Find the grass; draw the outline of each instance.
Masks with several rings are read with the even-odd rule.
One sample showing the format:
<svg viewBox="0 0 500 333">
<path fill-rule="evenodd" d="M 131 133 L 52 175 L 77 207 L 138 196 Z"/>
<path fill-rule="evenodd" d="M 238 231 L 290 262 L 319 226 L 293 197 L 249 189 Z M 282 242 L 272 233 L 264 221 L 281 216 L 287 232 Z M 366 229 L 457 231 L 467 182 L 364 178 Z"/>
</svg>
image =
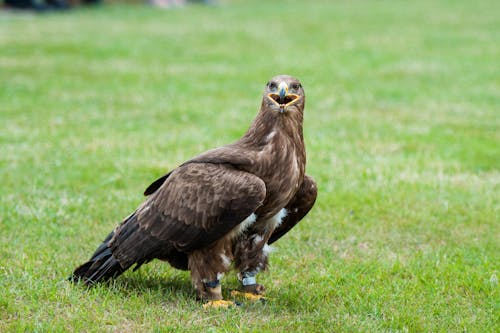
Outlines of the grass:
<svg viewBox="0 0 500 333">
<path fill-rule="evenodd" d="M 497 70 L 500 56 L 500 7 L 497 1 L 424 1 L 417 2 L 395 1 L 327 1 L 221 2 L 216 8 L 196 5 L 166 12 L 144 6 L 110 5 L 91 10 L 82 9 L 63 14 L 36 15 L 0 12 L 0 178 L 0 332 L 107 331 L 169 331 L 409 332 L 498 332 L 500 328 L 500 81 Z M 258 278 L 267 286 L 270 302 L 227 311 L 204 311 L 195 300 L 188 275 L 157 261 L 107 284 L 87 290 L 64 281 L 73 268 L 87 259 L 103 237 L 143 200 L 141 193 L 152 180 L 201 151 L 234 141 L 244 132 L 257 111 L 264 82 L 277 73 L 288 73 L 302 79 L 308 97 L 304 129 L 308 153 L 308 171 L 319 183 L 319 198 L 311 214 L 275 246 L 270 271 Z M 238 286 L 233 273 L 223 281 L 226 288 Z"/>
</svg>

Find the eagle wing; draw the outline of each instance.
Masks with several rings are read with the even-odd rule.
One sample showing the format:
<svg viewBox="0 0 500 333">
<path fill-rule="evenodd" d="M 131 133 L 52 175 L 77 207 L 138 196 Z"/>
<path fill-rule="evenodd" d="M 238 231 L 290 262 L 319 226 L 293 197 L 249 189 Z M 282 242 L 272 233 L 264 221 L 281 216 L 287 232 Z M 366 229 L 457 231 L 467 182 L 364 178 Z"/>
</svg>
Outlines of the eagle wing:
<svg viewBox="0 0 500 333">
<path fill-rule="evenodd" d="M 298 222 L 304 218 L 313 206 L 316 200 L 317 194 L 317 186 L 313 178 L 307 175 L 305 175 L 303 182 L 295 195 L 285 208 L 287 210 L 287 214 L 279 226 L 276 228 L 268 241 L 268 244 L 272 244 L 279 239 L 294 227 Z"/>
<path fill-rule="evenodd" d="M 173 266 L 182 269 L 187 269 L 187 252 L 205 247 L 219 239 L 233 230 L 262 205 L 266 194 L 265 182 L 253 174 L 239 170 L 229 164 L 199 163 L 190 163 L 182 165 L 153 184 L 154 188 L 153 193 L 137 210 L 123 221 L 114 231 L 110 233 L 88 261 L 75 269 L 70 279 L 74 281 L 81 280 L 88 284 L 118 276 L 135 263 L 136 269 L 144 263 L 156 258 L 168 260 Z"/>
<path fill-rule="evenodd" d="M 217 240 L 229 232 L 255 211 L 262 203 L 265 197 L 265 183 L 259 178 L 249 173 L 235 169 L 228 165 L 201 163 L 191 163 L 180 167 L 171 174 L 160 188 L 151 197 L 148 204 L 142 207 L 138 212 L 138 221 L 141 227 L 158 239 L 168 241 L 173 244 L 176 249 L 185 252 L 204 247 Z"/>
</svg>

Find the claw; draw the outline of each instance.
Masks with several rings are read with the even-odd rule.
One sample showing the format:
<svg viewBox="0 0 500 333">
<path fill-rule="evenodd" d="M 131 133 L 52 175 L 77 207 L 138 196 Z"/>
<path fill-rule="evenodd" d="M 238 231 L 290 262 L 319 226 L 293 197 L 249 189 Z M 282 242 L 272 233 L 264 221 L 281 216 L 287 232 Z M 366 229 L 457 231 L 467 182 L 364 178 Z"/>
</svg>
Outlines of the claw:
<svg viewBox="0 0 500 333">
<path fill-rule="evenodd" d="M 232 301 L 220 300 L 213 300 L 211 301 L 206 302 L 208 303 L 203 304 L 203 308 L 206 309 L 210 309 L 227 308 L 240 305 L 240 304 L 237 303 Z"/>
<path fill-rule="evenodd" d="M 265 302 L 266 300 L 266 298 L 262 295 L 246 292 L 236 291 L 238 290 L 235 290 L 231 291 L 231 296 L 236 297 L 242 297 L 246 299 L 247 300 L 254 302 L 258 301 Z"/>
</svg>

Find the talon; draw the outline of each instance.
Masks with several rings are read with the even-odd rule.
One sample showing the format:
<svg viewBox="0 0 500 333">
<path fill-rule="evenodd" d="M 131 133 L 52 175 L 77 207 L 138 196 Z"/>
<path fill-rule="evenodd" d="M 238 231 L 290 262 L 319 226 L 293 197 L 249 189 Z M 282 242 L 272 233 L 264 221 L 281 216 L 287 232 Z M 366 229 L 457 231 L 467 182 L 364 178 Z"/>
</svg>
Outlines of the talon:
<svg viewBox="0 0 500 333">
<path fill-rule="evenodd" d="M 234 306 L 238 306 L 239 304 L 235 302 L 231 301 L 221 300 L 213 300 L 208 302 L 202 305 L 204 309 L 215 308 L 228 308 Z"/>
<path fill-rule="evenodd" d="M 266 299 L 263 295 L 251 293 L 249 292 L 243 292 L 235 290 L 234 290 L 232 291 L 231 292 L 231 296 L 236 297 L 242 297 L 246 299 L 247 300 L 254 302 L 259 301 L 264 302 L 267 300 Z"/>
</svg>

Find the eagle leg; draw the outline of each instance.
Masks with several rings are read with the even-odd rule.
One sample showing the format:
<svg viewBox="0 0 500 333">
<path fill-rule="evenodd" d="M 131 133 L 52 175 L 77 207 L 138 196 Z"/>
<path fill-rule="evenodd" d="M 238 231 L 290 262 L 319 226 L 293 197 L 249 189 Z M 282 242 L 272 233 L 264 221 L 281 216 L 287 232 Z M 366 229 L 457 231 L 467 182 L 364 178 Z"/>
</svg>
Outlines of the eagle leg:
<svg viewBox="0 0 500 333">
<path fill-rule="evenodd" d="M 265 291 L 265 287 L 263 285 L 256 283 L 256 279 L 255 277 L 258 271 L 257 270 L 253 271 L 240 272 L 238 275 L 241 285 L 241 289 L 243 293 L 250 293 L 256 295 L 263 295 Z"/>
<path fill-rule="evenodd" d="M 234 247 L 235 264 L 236 268 L 240 272 L 238 277 L 241 282 L 241 287 L 240 289 L 243 294 L 247 293 L 255 295 L 263 295 L 265 290 L 264 286 L 257 283 L 255 277 L 257 273 L 266 269 L 268 264 L 268 254 L 271 248 L 267 245 L 276 241 L 293 228 L 310 210 L 314 204 L 317 196 L 317 187 L 313 178 L 306 175 L 300 187 L 295 195 L 286 206 L 286 214 L 275 229 L 258 228 L 258 223 L 252 227 L 256 233 L 250 233 L 241 237 Z"/>
<path fill-rule="evenodd" d="M 234 290 L 231 292 L 231 296 L 236 297 L 242 297 L 252 302 L 259 301 L 263 302 L 267 299 L 264 298 L 265 287 L 263 285 L 256 283 L 255 277 L 258 272 L 242 272 L 238 274 L 241 285 L 240 290 L 242 291 Z"/>
<path fill-rule="evenodd" d="M 214 301 L 223 299 L 221 289 L 220 280 L 224 274 L 229 270 L 231 262 L 225 251 L 223 241 L 218 241 L 212 246 L 191 252 L 188 256 L 188 267 L 191 273 L 192 282 L 197 294 L 198 299 L 205 301 Z"/>
<path fill-rule="evenodd" d="M 223 300 L 222 297 L 220 281 L 218 280 L 214 280 L 216 281 L 204 282 L 204 292 L 203 296 L 205 300 L 208 300 L 203 306 L 204 309 L 213 308 L 226 308 L 234 306 L 240 306 L 240 303 L 231 301 Z"/>
<path fill-rule="evenodd" d="M 202 295 L 198 295 L 201 299 L 210 300 L 222 300 L 222 291 L 220 282 L 218 279 L 213 281 L 203 282 L 203 286 Z"/>
<path fill-rule="evenodd" d="M 265 235 L 265 231 L 262 231 L 261 235 L 257 234 L 252 234 L 241 237 L 234 248 L 235 258 L 235 268 L 239 271 L 238 278 L 241 284 L 240 291 L 244 293 L 250 293 L 254 295 L 263 295 L 265 290 L 263 285 L 256 283 L 256 276 L 258 272 L 266 270 L 268 263 L 268 258 L 269 248 L 266 243 L 268 236 Z"/>
</svg>

